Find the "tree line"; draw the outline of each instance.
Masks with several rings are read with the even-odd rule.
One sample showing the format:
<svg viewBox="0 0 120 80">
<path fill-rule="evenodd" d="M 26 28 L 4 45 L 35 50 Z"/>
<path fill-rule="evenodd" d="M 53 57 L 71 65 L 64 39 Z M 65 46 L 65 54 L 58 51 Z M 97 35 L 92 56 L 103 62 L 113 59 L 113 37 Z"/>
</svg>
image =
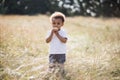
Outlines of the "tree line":
<svg viewBox="0 0 120 80">
<path fill-rule="evenodd" d="M 120 0 L 0 0 L 0 14 L 26 14 L 31 15 L 40 14 L 53 13 L 55 11 L 60 11 L 67 15 L 68 16 L 80 15 L 87 16 L 95 16 L 93 17 L 100 16 L 105 16 L 112 17 L 110 16 L 120 17 Z"/>
</svg>

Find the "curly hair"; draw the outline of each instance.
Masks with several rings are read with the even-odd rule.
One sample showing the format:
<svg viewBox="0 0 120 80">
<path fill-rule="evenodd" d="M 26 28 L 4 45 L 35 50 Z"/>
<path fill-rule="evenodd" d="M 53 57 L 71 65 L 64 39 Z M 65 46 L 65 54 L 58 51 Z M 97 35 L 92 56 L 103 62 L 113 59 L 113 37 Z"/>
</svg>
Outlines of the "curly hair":
<svg viewBox="0 0 120 80">
<path fill-rule="evenodd" d="M 65 21 L 65 15 L 63 13 L 59 12 L 54 12 L 50 17 L 50 21 L 51 23 L 53 18 L 58 19 L 58 18 L 62 20 L 64 23 Z"/>
</svg>

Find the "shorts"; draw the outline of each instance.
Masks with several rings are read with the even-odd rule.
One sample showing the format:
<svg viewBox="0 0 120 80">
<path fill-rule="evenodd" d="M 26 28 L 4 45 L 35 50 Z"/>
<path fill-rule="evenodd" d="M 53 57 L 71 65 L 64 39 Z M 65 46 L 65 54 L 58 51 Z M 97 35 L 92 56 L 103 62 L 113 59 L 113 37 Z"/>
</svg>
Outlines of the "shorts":
<svg viewBox="0 0 120 80">
<path fill-rule="evenodd" d="M 57 63 L 55 62 L 60 63 L 64 63 L 66 60 L 66 55 L 64 54 L 50 54 L 49 57 L 49 63 Z"/>
</svg>

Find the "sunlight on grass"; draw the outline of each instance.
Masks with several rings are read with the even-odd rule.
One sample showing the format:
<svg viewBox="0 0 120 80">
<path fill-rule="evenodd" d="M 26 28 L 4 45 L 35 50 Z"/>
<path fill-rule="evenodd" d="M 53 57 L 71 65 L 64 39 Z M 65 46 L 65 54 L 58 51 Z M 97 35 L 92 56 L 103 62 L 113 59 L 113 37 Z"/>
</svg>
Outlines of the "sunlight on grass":
<svg viewBox="0 0 120 80">
<path fill-rule="evenodd" d="M 120 29 L 120 20 L 116 18 L 108 19 L 99 18 L 83 17 L 67 17 L 64 29 L 65 28 L 68 34 L 69 40 L 68 38 L 67 47 L 67 60 L 65 64 L 65 70 L 66 74 L 64 76 L 64 80 L 119 80 L 120 78 L 120 33 L 119 35 Z M 45 40 L 46 34 L 48 30 L 51 26 L 50 25 L 48 16 L 43 15 L 33 16 L 14 16 L 10 15 L 12 16 L 0 16 L 0 80 L 43 80 L 44 76 L 44 75 L 49 76 L 49 80 L 54 78 L 55 78 L 55 75 L 45 75 L 47 74 L 48 62 L 48 44 L 45 43 Z"/>
</svg>

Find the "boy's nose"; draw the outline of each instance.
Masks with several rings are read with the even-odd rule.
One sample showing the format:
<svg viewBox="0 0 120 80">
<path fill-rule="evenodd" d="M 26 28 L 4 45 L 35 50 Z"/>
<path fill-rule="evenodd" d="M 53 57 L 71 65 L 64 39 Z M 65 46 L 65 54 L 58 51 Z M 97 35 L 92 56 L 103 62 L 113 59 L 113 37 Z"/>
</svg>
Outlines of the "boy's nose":
<svg viewBox="0 0 120 80">
<path fill-rule="evenodd" d="M 58 25 L 56 24 L 55 24 L 56 26 Z"/>
<path fill-rule="evenodd" d="M 59 25 L 55 24 L 55 28 L 56 27 Z"/>
</svg>

